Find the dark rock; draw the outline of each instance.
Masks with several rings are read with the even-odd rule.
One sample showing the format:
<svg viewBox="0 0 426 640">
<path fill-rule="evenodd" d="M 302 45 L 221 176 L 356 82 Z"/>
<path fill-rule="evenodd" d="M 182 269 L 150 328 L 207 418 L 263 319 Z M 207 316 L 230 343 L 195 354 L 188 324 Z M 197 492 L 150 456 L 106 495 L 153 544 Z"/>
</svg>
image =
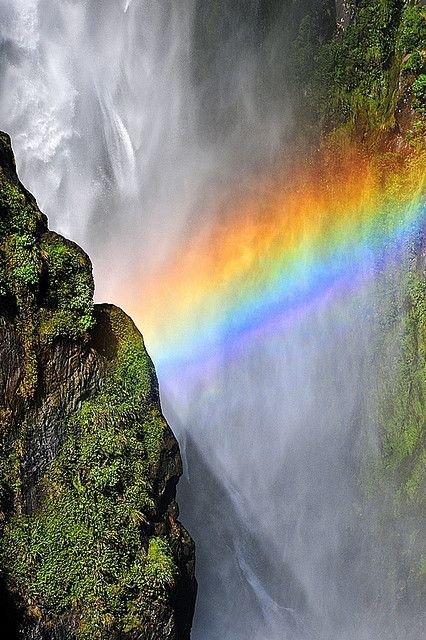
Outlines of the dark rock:
<svg viewBox="0 0 426 640">
<path fill-rule="evenodd" d="M 193 541 L 177 519 L 176 485 L 183 470 L 177 441 L 162 415 L 155 370 L 144 346 L 142 337 L 130 318 L 114 305 L 93 305 L 93 283 L 90 260 L 78 246 L 47 230 L 46 220 L 32 197 L 19 182 L 8 136 L 0 134 L 0 555 L 1 562 L 0 605 L 4 638 L 30 640 L 185 640 L 189 639 L 196 594 Z M 92 570 L 94 580 L 86 580 Z"/>
</svg>

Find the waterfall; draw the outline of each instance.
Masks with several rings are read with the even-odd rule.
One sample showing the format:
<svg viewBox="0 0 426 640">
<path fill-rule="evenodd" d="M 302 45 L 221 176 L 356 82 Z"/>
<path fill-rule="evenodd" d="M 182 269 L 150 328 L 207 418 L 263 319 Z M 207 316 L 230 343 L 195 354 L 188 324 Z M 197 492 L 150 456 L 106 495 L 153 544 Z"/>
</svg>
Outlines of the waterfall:
<svg viewBox="0 0 426 640">
<path fill-rule="evenodd" d="M 273 20 L 257 31 L 261 2 L 223 3 L 226 9 L 218 24 L 214 2 L 197 0 L 2 0 L 0 7 L 0 128 L 11 134 L 21 180 L 36 197 L 54 229 L 81 244 L 93 259 L 98 299 L 114 302 L 133 314 L 149 276 L 170 257 L 187 248 L 194 231 L 209 230 L 233 191 L 244 189 L 259 168 L 266 173 L 280 159 L 296 118 L 287 100 L 286 77 L 275 73 L 277 56 L 286 44 L 277 37 Z M 363 511 L 358 478 L 366 435 L 357 425 L 368 403 L 374 326 L 373 285 L 333 304 L 319 306 L 291 326 L 279 325 L 273 335 L 260 335 L 246 344 L 237 357 L 228 358 L 227 345 L 222 344 L 214 367 L 192 379 L 166 380 L 158 368 L 164 410 L 180 442 L 185 468 L 179 491 L 182 518 L 197 544 L 199 596 L 193 631 L 193 640 L 376 640 L 410 634 L 405 625 L 388 607 L 385 578 L 368 537 L 375 524 L 375 513 Z M 146 342 L 155 363 L 157 354 Z"/>
<path fill-rule="evenodd" d="M 199 132 L 210 99 L 208 82 L 196 88 L 192 66 L 195 11 L 194 0 L 161 1 L 56 2 L 47 0 L 5 0 L 0 7 L 0 36 L 2 45 L 0 110 L 2 124 L 12 137 L 20 175 L 58 231 L 70 236 L 90 253 L 94 263 L 99 299 L 117 295 L 122 287 L 122 274 L 142 260 L 147 271 L 162 259 L 185 231 L 185 225 L 206 209 L 216 190 L 245 167 L 256 148 L 256 161 L 263 160 L 278 148 L 280 139 L 276 113 L 261 113 L 264 104 L 251 98 L 255 61 L 250 62 L 242 55 L 234 60 L 236 67 L 221 88 L 223 112 L 238 105 L 239 119 L 227 129 L 228 143 L 221 139 L 201 140 Z M 120 265 L 120 277 L 111 279 L 109 264 L 111 255 Z M 255 130 L 261 114 L 266 121 Z"/>
</svg>

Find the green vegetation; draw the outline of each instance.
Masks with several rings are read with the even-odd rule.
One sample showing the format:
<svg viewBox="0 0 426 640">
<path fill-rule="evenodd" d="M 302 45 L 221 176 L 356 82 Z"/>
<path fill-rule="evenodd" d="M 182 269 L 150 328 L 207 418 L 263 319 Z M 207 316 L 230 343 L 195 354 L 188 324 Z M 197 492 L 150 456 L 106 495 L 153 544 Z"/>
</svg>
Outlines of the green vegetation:
<svg viewBox="0 0 426 640">
<path fill-rule="evenodd" d="M 417 51 L 423 51 L 426 44 L 426 29 L 425 10 L 421 7 L 419 3 L 408 3 L 406 2 L 400 29 L 399 44 L 402 51 L 410 53 Z"/>
<path fill-rule="evenodd" d="M 40 341 L 50 341 L 62 337 L 76 339 L 84 336 L 93 325 L 93 282 L 90 262 L 86 255 L 77 246 L 55 234 L 48 232 L 45 219 L 33 199 L 22 187 L 16 177 L 9 140 L 3 133 L 0 137 L 0 154 L 8 160 L 0 170 L 0 315 L 9 314 L 14 315 L 20 336 L 24 355 L 24 375 L 20 390 L 23 397 L 29 398 L 34 394 L 37 383 L 37 349 Z"/>
<path fill-rule="evenodd" d="M 426 40 L 426 8 L 417 3 L 404 0 L 360 0 L 357 4 L 354 18 L 345 29 L 341 29 L 331 38 L 324 42 L 321 26 L 314 11 L 306 15 L 300 23 L 298 33 L 293 43 L 293 57 L 297 90 L 302 96 L 303 107 L 308 111 L 307 119 L 314 123 L 320 123 L 320 130 L 330 131 L 340 126 L 346 126 L 351 131 L 361 136 L 369 135 L 376 136 L 385 129 L 392 129 L 395 124 L 395 114 L 403 94 L 408 100 L 412 93 L 416 96 L 415 107 L 422 107 L 424 94 L 421 75 L 425 70 Z M 405 79 L 401 77 L 402 70 L 406 75 Z"/>
<path fill-rule="evenodd" d="M 393 178 L 383 185 L 383 203 L 388 198 L 404 201 L 404 195 L 413 192 L 413 186 L 420 190 L 424 187 L 424 168 L 426 160 L 425 130 L 426 99 L 425 68 L 426 40 L 426 8 L 417 3 L 398 0 L 376 0 L 376 2 L 358 2 L 354 22 L 318 50 L 318 74 L 314 81 L 322 84 L 317 93 L 324 128 L 339 130 L 349 139 L 360 138 L 370 154 L 377 157 L 377 167 Z M 384 354 L 383 366 L 377 373 L 377 390 L 379 457 L 373 465 L 374 471 L 368 479 L 377 492 L 392 496 L 390 508 L 391 519 L 385 517 L 386 535 L 393 537 L 401 549 L 401 555 L 411 568 L 418 586 L 425 552 L 416 536 L 404 540 L 398 535 L 403 520 L 421 518 L 425 508 L 426 466 L 426 298 L 425 266 L 421 258 L 426 246 L 424 231 L 419 231 L 411 249 L 411 257 L 405 275 L 407 281 L 392 283 L 392 277 L 383 283 L 383 300 L 388 300 L 384 306 L 378 298 L 378 313 L 382 315 L 378 352 Z M 417 176 L 418 185 L 407 185 L 403 180 L 404 169 L 409 166 L 412 177 Z M 403 147 L 390 143 L 389 133 L 396 139 L 395 134 L 404 135 Z M 390 293 L 394 285 L 397 291 L 389 307 Z M 390 174 L 387 170 L 390 165 L 394 167 Z"/>
<path fill-rule="evenodd" d="M 31 515 L 21 512 L 21 468 L 24 452 L 22 432 L 3 454 L 0 494 L 2 502 L 12 501 L 14 514 L 4 525 L 1 559 L 13 585 L 35 620 L 65 616 L 80 638 L 90 640 L 112 638 L 150 624 L 174 587 L 177 573 L 166 525 L 156 526 L 158 493 L 154 485 L 166 426 L 155 398 L 155 376 L 140 335 L 120 311 L 111 308 L 105 311 L 117 349 L 98 394 L 87 401 L 63 425 L 63 446 L 38 487 L 38 510 Z M 328 26 L 316 10 L 316 2 L 302 4 L 311 9 L 297 13 L 297 33 L 292 46 L 290 65 L 296 76 L 293 89 L 311 127 L 325 147 L 354 141 L 375 153 L 385 175 L 400 176 L 403 163 L 417 163 L 419 178 L 424 170 L 426 95 L 426 9 L 418 3 L 401 0 L 358 0 L 353 22 L 330 37 Z M 37 383 L 37 349 L 59 339 L 88 340 L 93 336 L 93 284 L 89 259 L 77 246 L 47 231 L 45 220 L 33 200 L 15 179 L 12 170 L 0 169 L 0 319 L 12 316 L 20 334 L 25 372 L 20 392 L 27 400 L 33 396 Z M 377 391 L 379 449 L 368 479 L 374 492 L 392 496 L 386 534 L 397 538 L 399 522 L 424 512 L 426 473 L 426 290 L 424 266 L 418 259 L 426 244 L 423 236 L 413 249 L 404 297 L 396 295 L 391 307 L 381 308 L 383 331 L 378 351 L 385 353 L 386 369 L 378 372 Z M 217 3 L 213 3 L 207 31 L 198 35 L 202 44 L 198 74 L 210 65 L 209 41 L 215 42 L 221 26 Z M 397 541 L 418 579 L 426 579 L 426 554 L 415 540 Z M 385 184 L 383 199 L 393 203 L 407 186 L 398 178 Z M 281 14 L 280 2 L 263 18 L 268 24 Z M 0 135 L 0 154 L 10 154 L 8 139 Z M 382 223 L 391 225 L 399 211 L 389 205 L 389 216 Z M 0 424 L 6 423 L 10 416 L 7 409 L 0 406 Z M 401 135 L 403 152 L 394 141 Z M 386 282 L 386 297 L 392 283 Z"/>
<path fill-rule="evenodd" d="M 11 306 L 15 306 L 17 310 L 17 322 L 22 338 L 22 347 L 24 354 L 24 375 L 21 386 L 21 392 L 24 397 L 30 397 L 34 392 L 37 378 L 35 348 L 36 350 L 36 333 L 34 323 L 34 313 L 38 282 L 41 275 L 41 261 L 40 254 L 37 244 L 37 231 L 42 219 L 33 202 L 29 201 L 18 185 L 13 183 L 3 169 L 0 173 L 0 250 L 1 262 L 0 275 L 1 279 L 0 290 L 2 297 L 0 301 L 0 311 L 7 311 Z M 0 144 L 6 145 L 7 141 L 1 136 Z"/>
<path fill-rule="evenodd" d="M 414 105 L 420 112 L 426 113 L 426 74 L 420 74 L 413 84 L 412 87 L 413 94 L 415 98 Z"/>
<path fill-rule="evenodd" d="M 45 262 L 47 286 L 43 296 L 40 326 L 40 334 L 43 339 L 50 340 L 60 336 L 76 339 L 93 326 L 93 283 L 90 266 L 86 255 L 74 244 L 55 234 L 50 233 L 43 236 L 41 240 L 41 254 Z"/>
<path fill-rule="evenodd" d="M 377 312 L 379 321 L 375 349 L 372 355 L 377 379 L 372 380 L 372 388 L 376 390 L 375 404 L 377 432 L 377 443 L 373 442 L 365 459 L 361 483 L 365 496 L 374 506 L 374 511 L 379 517 L 377 532 L 377 557 L 399 597 L 407 597 L 412 604 L 416 598 L 420 604 L 426 592 L 426 575 L 424 571 L 426 555 L 425 541 L 422 533 L 426 504 L 426 288 L 424 273 L 419 268 L 417 251 L 413 246 L 410 267 L 403 273 L 399 270 L 386 274 L 377 291 Z M 391 560 L 381 553 L 383 539 L 396 550 Z"/>
<path fill-rule="evenodd" d="M 310 12 L 301 20 L 292 49 L 296 79 L 294 90 L 306 116 L 306 124 L 316 140 L 333 154 L 338 156 L 340 145 L 361 148 L 382 178 L 382 224 L 392 226 L 403 213 L 393 202 L 407 202 L 407 195 L 424 189 L 424 169 L 426 161 L 426 7 L 421 2 L 401 0 L 358 0 L 350 23 L 324 42 L 315 12 Z M 424 254 L 426 247 L 425 231 L 420 229 L 411 249 L 409 262 L 403 276 L 400 269 L 383 277 L 377 291 L 378 334 L 374 362 L 377 367 L 376 396 L 378 447 L 372 444 L 363 483 L 371 500 L 380 500 L 382 526 L 377 536 L 392 540 L 400 555 L 394 560 L 395 589 L 400 589 L 400 579 L 406 583 L 410 580 L 415 594 L 426 592 L 426 549 L 418 531 L 406 523 L 420 522 L 426 512 L 426 291 Z M 407 168 L 412 182 L 407 184 L 403 179 Z M 383 567 L 389 569 L 388 560 Z"/>
<path fill-rule="evenodd" d="M 394 359 L 394 367 L 390 370 L 381 372 L 380 380 L 379 403 L 383 462 L 386 474 L 391 476 L 397 483 L 397 502 L 425 501 L 424 486 L 426 479 L 426 416 L 425 412 L 426 400 L 426 281 L 414 268 L 409 275 L 406 298 L 400 303 L 400 308 L 394 312 L 395 321 L 384 335 L 389 348 L 400 347 Z"/>
<path fill-rule="evenodd" d="M 409 174 L 418 177 L 418 189 L 422 189 L 426 156 L 425 134 L 426 96 L 426 8 L 420 3 L 401 0 L 360 0 L 356 5 L 353 21 L 344 29 L 340 29 L 325 44 L 320 36 L 319 26 L 314 12 L 308 13 L 301 22 L 293 46 L 297 79 L 306 106 L 324 144 L 336 149 L 343 141 L 362 146 L 374 161 L 379 175 L 388 176 L 383 185 L 383 202 L 404 202 L 404 194 L 413 192 L 413 186 L 403 182 L 404 168 L 410 166 Z M 395 487 L 395 506 L 423 500 L 426 477 L 426 429 L 424 408 L 426 403 L 426 288 L 424 266 L 419 265 L 419 256 L 425 248 L 425 238 L 422 234 L 412 252 L 411 264 L 408 271 L 405 298 L 395 297 L 393 305 L 383 308 L 378 304 L 379 312 L 387 316 L 382 319 L 382 349 L 397 353 L 391 357 L 394 367 L 379 374 L 380 388 L 378 392 L 381 465 L 387 479 L 387 485 Z M 392 204 L 383 218 L 383 225 L 393 225 L 395 215 L 402 215 Z M 403 148 L 389 144 L 390 137 L 401 132 L 401 127 L 405 127 Z M 389 299 L 390 280 L 382 297 Z"/>
<path fill-rule="evenodd" d="M 318 75 L 315 79 L 319 87 L 322 119 L 326 127 L 349 123 L 356 129 L 369 132 L 377 127 L 393 125 L 393 116 L 395 109 L 395 93 L 399 74 L 398 31 L 404 4 L 402 0 L 361 0 L 357 7 L 355 18 L 345 30 L 340 32 L 320 49 L 318 57 Z"/>
<path fill-rule="evenodd" d="M 26 414 L 10 435 L 11 411 L 0 405 L 1 442 L 0 483 L 1 568 L 29 617 L 45 625 L 64 624 L 83 640 L 102 640 L 158 624 L 156 620 L 170 605 L 170 591 L 174 589 L 177 571 L 171 546 L 172 534 L 159 494 L 158 482 L 167 482 L 167 470 L 161 469 L 161 458 L 167 426 L 160 410 L 155 372 L 140 334 L 130 319 L 118 309 L 108 306 L 98 308 L 96 327 L 93 306 L 93 283 L 90 260 L 78 246 L 50 231 L 34 200 L 17 181 L 8 137 L 0 136 L 0 323 L 13 323 L 19 337 L 21 352 L 17 355 L 23 375 L 19 391 L 31 416 L 37 384 L 38 355 L 55 341 L 62 340 L 83 342 L 103 354 L 99 359 L 98 392 L 83 402 L 79 410 L 64 418 L 60 426 L 60 450 L 34 490 L 35 508 L 30 512 L 25 509 L 24 466 L 28 459 Z"/>
<path fill-rule="evenodd" d="M 98 395 L 84 402 L 80 410 L 69 418 L 62 449 L 43 479 L 41 503 L 36 513 L 31 515 L 17 513 L 5 526 L 2 552 L 4 564 L 18 590 L 28 601 L 32 615 L 36 618 L 46 611 L 51 618 L 67 614 L 75 625 L 77 636 L 89 640 L 112 638 L 121 632 L 140 628 L 141 620 L 150 620 L 174 584 L 176 569 L 167 537 L 153 534 L 151 522 L 155 520 L 157 506 L 154 482 L 166 425 L 158 406 L 152 399 L 155 377 L 152 364 L 145 350 L 142 339 L 129 319 L 119 310 L 112 308 L 107 311 L 114 339 L 118 341 L 117 355 Z"/>
</svg>

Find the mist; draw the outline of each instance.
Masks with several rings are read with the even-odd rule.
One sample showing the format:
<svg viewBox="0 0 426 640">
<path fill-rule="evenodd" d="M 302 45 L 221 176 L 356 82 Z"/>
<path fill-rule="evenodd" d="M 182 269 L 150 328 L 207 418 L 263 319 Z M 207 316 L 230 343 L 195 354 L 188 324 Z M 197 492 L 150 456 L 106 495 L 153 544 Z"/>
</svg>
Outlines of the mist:
<svg viewBox="0 0 426 640">
<path fill-rule="evenodd" d="M 187 224 L 205 224 L 218 197 L 252 168 L 262 162 L 271 162 L 279 150 L 287 127 L 287 108 L 276 111 L 258 77 L 263 61 L 256 56 L 252 30 L 229 2 L 229 14 L 217 27 L 223 40 L 215 45 L 219 56 L 204 61 L 197 48 L 214 35 L 203 32 L 199 24 L 214 20 L 213 8 L 190 0 L 172 2 L 93 2 L 38 0 L 5 0 L 0 7 L 1 73 L 0 111 L 2 123 L 12 137 L 19 173 L 58 232 L 71 236 L 89 252 L 94 264 L 99 299 L 121 296 L 123 275 L 143 262 L 145 273 L 180 242 L 184 242 Z M 119 266 L 119 276 L 111 282 L 110 261 Z M 247 10 L 248 17 L 255 18 L 259 9 L 256 1 Z"/>
<path fill-rule="evenodd" d="M 285 3 L 256 1 L 219 3 L 202 0 L 63 0 L 3 0 L 0 6 L 0 128 L 11 135 L 20 178 L 37 199 L 52 228 L 79 243 L 90 255 L 94 266 L 97 300 L 116 303 L 136 318 L 143 333 L 138 301 L 151 274 L 169 258 L 187 247 L 194 234 L 216 223 L 232 193 L 243 191 L 256 175 L 268 174 L 295 152 L 291 141 L 298 126 L 298 115 L 292 108 L 288 76 Z M 404 637 L 418 640 L 418 630 L 392 604 L 386 561 L 396 550 L 376 543 L 381 514 L 378 505 L 365 500 L 359 479 L 367 447 L 377 446 L 372 390 L 378 364 L 372 356 L 378 329 L 375 308 L 376 282 L 370 284 L 311 309 L 295 320 L 258 333 L 229 358 L 225 341 L 218 348 L 214 366 L 192 378 L 165 376 L 158 367 L 163 409 L 179 441 L 186 471 L 178 492 L 182 521 L 196 541 L 199 591 L 192 638 L 200 640 L 374 640 Z M 146 346 L 156 363 L 155 342 Z"/>
</svg>

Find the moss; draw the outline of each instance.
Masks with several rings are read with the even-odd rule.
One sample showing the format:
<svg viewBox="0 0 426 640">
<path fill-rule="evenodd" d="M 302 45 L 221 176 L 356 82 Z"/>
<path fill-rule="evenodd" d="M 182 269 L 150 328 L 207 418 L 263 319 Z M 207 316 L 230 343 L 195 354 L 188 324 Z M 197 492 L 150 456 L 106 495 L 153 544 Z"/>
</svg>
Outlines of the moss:
<svg viewBox="0 0 426 640">
<path fill-rule="evenodd" d="M 371 155 L 378 174 L 392 176 L 383 185 L 382 225 L 392 227 L 403 212 L 391 204 L 396 201 L 404 202 L 403 194 L 420 192 L 424 183 L 426 115 L 425 63 L 426 57 L 426 8 L 419 2 L 404 2 L 400 0 L 360 0 L 356 4 L 352 21 L 346 28 L 340 29 L 326 42 L 322 44 L 314 14 L 305 18 L 293 43 L 299 59 L 298 81 L 306 109 L 322 138 L 322 144 L 338 150 L 342 140 L 353 145 L 354 139 Z M 404 283 L 393 281 L 393 276 L 383 277 L 382 288 L 378 301 L 379 330 L 377 362 L 382 352 L 387 353 L 386 368 L 378 372 L 377 391 L 379 438 L 379 458 L 371 451 L 367 481 L 371 494 L 382 491 L 393 496 L 392 512 L 396 519 L 388 522 L 389 529 L 397 530 L 399 519 L 424 510 L 424 489 L 426 481 L 426 429 L 424 408 L 426 404 L 426 288 L 424 269 L 418 264 L 425 247 L 425 239 L 420 233 L 411 248 L 411 263 Z M 394 133 L 401 130 L 397 120 L 403 110 L 408 113 L 403 150 Z M 404 174 L 413 176 L 411 185 L 405 181 Z M 412 565 L 420 562 L 418 553 Z"/>
<path fill-rule="evenodd" d="M 426 418 L 424 410 L 426 403 L 426 283 L 422 275 L 414 270 L 410 275 L 406 299 L 403 307 L 399 312 L 403 326 L 397 326 L 398 332 L 393 331 L 387 334 L 386 339 L 400 345 L 400 351 L 393 370 L 389 372 L 381 371 L 382 383 L 379 395 L 382 450 L 385 467 L 397 480 L 399 487 L 399 499 L 424 500 L 420 489 L 422 481 L 426 480 Z"/>
<path fill-rule="evenodd" d="M 152 400 L 156 383 L 152 364 L 145 350 L 142 339 L 131 321 L 119 310 L 110 307 L 108 314 L 114 337 L 118 345 L 116 357 L 98 395 L 87 401 L 69 420 L 62 449 L 47 473 L 43 485 L 43 496 L 39 511 L 31 516 L 18 514 L 6 525 L 3 541 L 3 560 L 8 571 L 14 578 L 15 587 L 37 610 L 47 612 L 53 619 L 72 610 L 79 637 L 92 640 L 115 636 L 124 630 L 138 627 L 151 607 L 172 588 L 176 568 L 167 539 L 152 535 L 150 522 L 155 518 L 156 508 L 153 472 L 158 462 L 166 424 L 159 410 Z"/>
<path fill-rule="evenodd" d="M 140 591 L 129 607 L 123 620 L 123 631 L 128 632 L 140 629 L 142 620 L 145 626 L 149 626 L 155 618 L 158 607 L 167 600 L 168 591 L 174 587 L 177 573 L 170 545 L 166 539 L 158 536 L 150 538 L 144 565 L 136 570 L 134 577 Z"/>
<path fill-rule="evenodd" d="M 0 208 L 1 214 L 0 231 L 4 233 L 14 232 L 21 233 L 29 233 L 34 235 L 42 220 L 42 215 L 38 210 L 33 201 L 29 199 L 18 183 L 11 182 L 9 177 L 0 171 Z"/>
<path fill-rule="evenodd" d="M 381 182 L 381 221 L 386 235 L 402 218 L 409 193 L 417 204 L 424 195 L 424 168 L 426 160 L 426 133 L 424 84 L 426 40 L 426 9 L 418 4 L 389 1 L 357 2 L 354 21 L 345 30 L 341 30 L 327 43 L 316 47 L 316 66 L 307 77 L 309 105 L 316 115 L 322 146 L 337 150 L 340 144 L 360 146 L 369 157 Z M 407 265 L 397 269 L 398 276 L 390 267 L 380 277 L 377 286 L 377 349 L 374 354 L 372 367 L 378 376 L 370 385 L 377 390 L 373 401 L 375 414 L 368 406 L 367 424 L 377 424 L 377 434 L 367 433 L 368 443 L 362 486 L 381 520 L 377 533 L 377 546 L 384 537 L 399 550 L 398 557 L 383 559 L 383 571 L 395 573 L 395 591 L 409 573 L 414 593 L 425 594 L 426 584 L 420 582 L 421 567 L 426 551 L 420 535 L 414 541 L 405 531 L 413 532 L 413 524 L 424 518 L 426 477 L 426 290 L 424 266 L 425 237 L 423 229 L 413 229 Z M 388 247 L 387 252 L 400 255 L 401 247 Z M 394 202 L 406 203 L 395 207 Z"/>
<path fill-rule="evenodd" d="M 36 513 L 29 515 L 23 512 L 21 477 L 24 453 L 25 425 L 18 425 L 13 443 L 3 442 L 0 489 L 2 536 L 2 565 L 13 579 L 13 586 L 26 604 L 29 615 L 49 620 L 65 615 L 79 637 L 91 640 L 117 636 L 125 629 L 137 629 L 172 587 L 175 570 L 173 556 L 166 538 L 154 534 L 152 522 L 157 512 L 155 479 L 166 425 L 160 411 L 155 373 L 139 332 L 127 316 L 113 307 L 104 308 L 107 343 L 117 345 L 98 394 L 83 404 L 63 425 L 63 443 L 59 453 L 41 481 L 39 505 Z M 21 340 L 23 377 L 20 391 L 25 398 L 32 399 L 37 385 L 37 354 L 42 345 L 58 339 L 87 340 L 94 325 L 93 304 L 93 283 L 90 261 L 80 247 L 47 230 L 45 222 L 34 201 L 17 180 L 8 140 L 0 136 L 0 155 L 7 161 L 0 174 L 0 316 L 12 318 Z M 8 427 L 10 413 L 1 410 L 0 421 Z"/>
<path fill-rule="evenodd" d="M 21 236 L 13 232 L 3 243 L 2 247 L 5 258 L 5 279 L 3 287 L 5 294 L 10 293 L 15 299 L 18 310 L 17 327 L 20 334 L 24 358 L 23 368 L 24 374 L 21 386 L 21 392 L 24 397 L 32 397 L 37 381 L 36 344 L 36 335 L 37 313 L 35 307 L 36 292 L 41 271 L 41 263 L 39 251 L 34 237 L 24 232 Z"/>
<path fill-rule="evenodd" d="M 396 57 L 398 27 L 403 3 L 398 0 L 376 0 L 372 2 L 361 1 L 357 7 L 355 18 L 345 31 L 338 33 L 333 40 L 325 45 L 319 53 L 318 76 L 314 79 L 318 83 L 321 103 L 322 119 L 326 128 L 341 123 L 350 122 L 354 128 L 370 130 L 388 122 L 392 125 L 395 93 L 398 75 L 398 61 Z"/>
<path fill-rule="evenodd" d="M 32 200 L 30 200 L 19 186 L 7 180 L 5 175 L 0 172 L 0 251 L 2 259 L 2 268 L 0 273 L 2 290 L 16 297 L 18 306 L 23 310 L 31 306 L 33 296 L 37 290 L 42 268 L 38 239 L 39 229 L 43 222 L 43 217 Z"/>
<path fill-rule="evenodd" d="M 424 70 L 424 59 L 426 48 L 426 10 L 417 2 L 405 2 L 401 0 L 360 0 L 356 5 L 352 21 L 346 28 L 337 30 L 333 37 L 324 40 L 324 31 L 314 11 L 305 17 L 300 24 L 299 31 L 293 42 L 293 53 L 297 92 L 302 95 L 302 102 L 308 119 L 320 132 L 333 130 L 338 126 L 346 125 L 359 136 L 376 135 L 385 129 L 391 130 L 395 125 L 395 113 L 399 96 L 401 72 L 409 73 L 408 88 Z"/>
<path fill-rule="evenodd" d="M 150 539 L 144 571 L 145 589 L 153 590 L 157 592 L 165 588 L 166 585 L 173 586 L 175 580 L 176 568 L 172 560 L 172 553 L 169 545 L 167 541 L 160 537 L 154 537 Z"/>
<path fill-rule="evenodd" d="M 40 333 L 43 339 L 50 340 L 60 336 L 64 336 L 75 339 L 81 336 L 93 326 L 93 282 L 90 263 L 87 257 L 76 245 L 53 233 L 43 235 L 41 242 L 41 252 L 45 266 L 46 284 L 43 293 Z"/>
<path fill-rule="evenodd" d="M 426 112 L 426 74 L 420 74 L 418 78 L 414 82 L 412 86 L 412 91 L 415 99 L 414 104 L 415 108 L 416 108 L 422 112 Z"/>
<path fill-rule="evenodd" d="M 55 234 L 47 232 L 46 221 L 32 197 L 25 190 L 17 179 L 9 140 L 3 134 L 0 138 L 0 153 L 4 164 L 0 169 L 0 315 L 14 313 L 24 356 L 23 369 L 24 373 L 20 390 L 22 396 L 29 399 L 34 395 L 37 384 L 37 352 L 39 341 L 51 341 L 61 337 L 76 339 L 83 337 L 93 325 L 93 283 L 90 261 L 77 246 Z"/>
<path fill-rule="evenodd" d="M 426 28 L 425 9 L 418 3 L 408 3 L 404 12 L 400 30 L 399 41 L 400 47 L 405 51 L 410 53 L 424 48 L 426 43 Z"/>
</svg>

